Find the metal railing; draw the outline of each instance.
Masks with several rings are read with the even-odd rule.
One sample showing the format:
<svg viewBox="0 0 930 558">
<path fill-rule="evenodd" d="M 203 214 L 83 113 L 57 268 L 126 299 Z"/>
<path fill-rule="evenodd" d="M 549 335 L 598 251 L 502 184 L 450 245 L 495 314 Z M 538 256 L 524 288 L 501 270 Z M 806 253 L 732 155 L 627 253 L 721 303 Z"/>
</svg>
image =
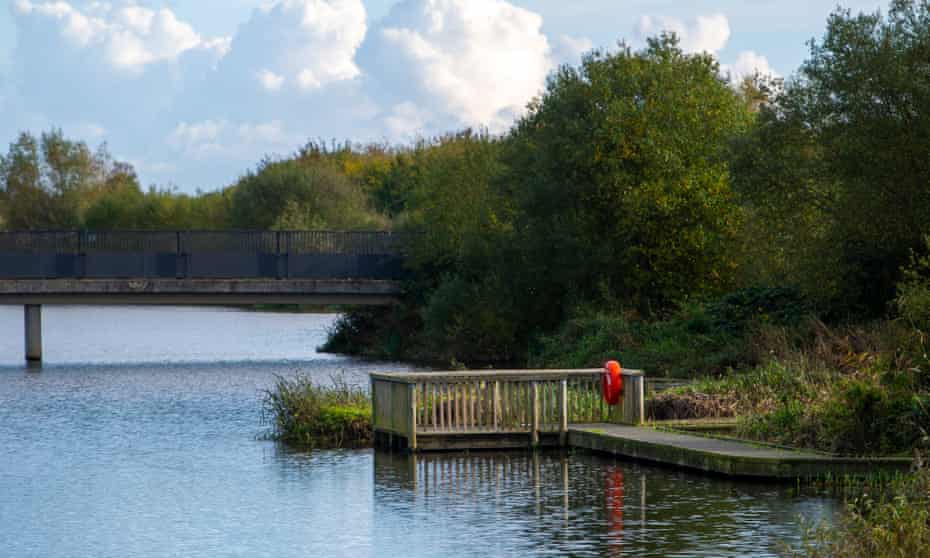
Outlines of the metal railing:
<svg viewBox="0 0 930 558">
<path fill-rule="evenodd" d="M 324 231 L 36 231 L 22 232 L 0 232 L 0 279 L 169 278 L 243 278 L 382 279 L 393 280 L 402 278 L 406 235 L 388 232 Z"/>
</svg>

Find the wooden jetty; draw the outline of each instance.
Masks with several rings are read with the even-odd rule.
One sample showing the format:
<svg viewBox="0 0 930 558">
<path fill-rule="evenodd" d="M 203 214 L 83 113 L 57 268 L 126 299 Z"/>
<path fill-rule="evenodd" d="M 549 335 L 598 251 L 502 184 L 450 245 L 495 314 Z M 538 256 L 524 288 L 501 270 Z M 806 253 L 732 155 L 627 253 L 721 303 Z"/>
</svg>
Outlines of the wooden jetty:
<svg viewBox="0 0 930 558">
<path fill-rule="evenodd" d="M 644 377 L 641 371 L 623 370 L 625 390 L 621 405 L 609 407 L 601 397 L 600 369 L 577 370 L 439 372 L 371 375 L 371 392 L 373 396 L 373 425 L 377 443 L 414 450 L 488 449 L 567 445 L 569 424 L 611 421 L 639 424 L 644 420 Z"/>
<path fill-rule="evenodd" d="M 619 405 L 608 406 L 601 395 L 601 369 L 524 371 L 520 370 L 371 374 L 375 444 L 414 451 L 572 447 L 730 476 L 776 479 L 815 477 L 826 475 L 862 475 L 874 473 L 906 471 L 912 463 L 909 458 L 853 458 L 781 448 L 723 437 L 699 435 L 645 425 L 644 404 L 647 380 L 640 370 L 623 370 L 624 392 Z"/>
</svg>

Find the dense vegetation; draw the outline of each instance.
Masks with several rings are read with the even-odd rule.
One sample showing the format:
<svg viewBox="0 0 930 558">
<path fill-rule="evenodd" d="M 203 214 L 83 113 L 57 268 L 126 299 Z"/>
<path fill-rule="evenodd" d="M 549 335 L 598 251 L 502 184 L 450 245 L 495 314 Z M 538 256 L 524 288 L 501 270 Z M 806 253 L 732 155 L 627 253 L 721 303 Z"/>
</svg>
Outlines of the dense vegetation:
<svg viewBox="0 0 930 558">
<path fill-rule="evenodd" d="M 370 444 L 373 436 L 371 421 L 371 401 L 369 395 L 359 388 L 351 386 L 341 377 L 332 378 L 329 384 L 316 384 L 309 378 L 299 374 L 291 378 L 279 378 L 273 387 L 265 392 L 263 402 L 264 417 L 272 426 L 271 435 L 274 439 L 295 445 L 314 447 L 324 446 L 329 447 L 360 446 Z"/>
</svg>

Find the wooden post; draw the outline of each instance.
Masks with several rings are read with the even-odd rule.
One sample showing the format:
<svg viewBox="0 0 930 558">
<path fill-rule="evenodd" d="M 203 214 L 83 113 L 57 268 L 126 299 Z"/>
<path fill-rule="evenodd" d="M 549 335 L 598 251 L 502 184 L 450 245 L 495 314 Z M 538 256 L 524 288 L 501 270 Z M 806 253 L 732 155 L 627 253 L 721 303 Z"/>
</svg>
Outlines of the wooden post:
<svg viewBox="0 0 930 558">
<path fill-rule="evenodd" d="M 408 424 L 408 447 L 410 451 L 415 452 L 417 451 L 417 422 L 416 418 L 417 408 L 417 397 L 416 384 L 412 382 L 408 384 L 408 397 L 410 402 Z"/>
<path fill-rule="evenodd" d="M 560 382 L 559 397 L 559 416 L 560 420 L 559 435 L 559 445 L 564 447 L 567 443 L 568 421 L 568 383 L 567 379 L 562 379 Z"/>
<path fill-rule="evenodd" d="M 378 401 L 377 396 L 375 385 L 375 379 L 370 376 L 370 392 L 372 403 L 372 422 L 374 427 L 378 427 L 377 420 L 378 415 L 377 410 L 377 405 Z"/>
<path fill-rule="evenodd" d="M 494 430 L 498 430 L 500 425 L 501 415 L 500 382 L 495 380 L 493 390 L 493 424 Z"/>
<path fill-rule="evenodd" d="M 636 375 L 629 375 L 625 377 L 626 387 L 624 395 L 623 408 L 623 422 L 628 424 L 639 425 L 643 423 L 645 418 L 644 405 L 644 390 L 645 378 L 641 373 Z"/>
<path fill-rule="evenodd" d="M 531 427 L 531 442 L 533 447 L 537 447 L 539 444 L 539 382 L 534 380 L 531 384 L 531 415 L 530 419 Z"/>
<path fill-rule="evenodd" d="M 620 424 L 640 425 L 645 421 L 644 400 L 644 394 L 645 376 L 639 371 L 624 370 L 623 374 L 624 390 L 621 404 L 611 407 L 609 411 L 609 422 Z"/>
</svg>

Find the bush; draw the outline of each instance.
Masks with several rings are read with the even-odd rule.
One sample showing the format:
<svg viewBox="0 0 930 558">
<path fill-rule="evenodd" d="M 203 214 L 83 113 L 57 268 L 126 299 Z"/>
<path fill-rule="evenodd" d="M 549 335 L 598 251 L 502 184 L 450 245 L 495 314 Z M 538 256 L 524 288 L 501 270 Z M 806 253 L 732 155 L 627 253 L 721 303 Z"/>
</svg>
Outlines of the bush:
<svg viewBox="0 0 930 558">
<path fill-rule="evenodd" d="M 349 386 L 342 377 L 332 377 L 332 385 L 325 386 L 317 384 L 306 376 L 298 375 L 291 379 L 278 378 L 274 387 L 265 392 L 263 403 L 263 416 L 272 422 L 272 438 L 283 442 L 312 447 L 323 446 L 334 447 L 368 445 L 372 441 L 371 402 L 369 395 L 360 388 Z"/>
<path fill-rule="evenodd" d="M 755 405 L 748 409 L 738 431 L 740 435 L 750 438 L 843 454 L 862 455 L 885 455 L 907 452 L 923 442 L 930 428 L 930 395 L 917 391 L 916 387 L 900 373 L 883 370 L 880 361 L 850 374 L 834 371 L 806 377 L 805 382 L 813 380 L 810 386 L 794 390 L 763 383 L 748 388 L 759 392 L 778 393 L 774 406 Z M 792 368 L 783 368 L 788 373 Z"/>
<path fill-rule="evenodd" d="M 582 308 L 553 335 L 541 337 L 529 358 L 531 366 L 572 368 L 599 366 L 607 360 L 620 360 L 626 367 L 645 369 L 652 376 L 692 377 L 723 374 L 727 369 L 748 367 L 758 364 L 764 355 L 758 342 L 760 337 L 771 336 L 771 328 L 798 329 L 811 315 L 812 309 L 796 290 L 787 288 L 755 288 L 737 291 L 705 304 L 686 304 L 668 318 L 650 321 L 639 319 L 631 312 L 607 312 Z"/>
</svg>

